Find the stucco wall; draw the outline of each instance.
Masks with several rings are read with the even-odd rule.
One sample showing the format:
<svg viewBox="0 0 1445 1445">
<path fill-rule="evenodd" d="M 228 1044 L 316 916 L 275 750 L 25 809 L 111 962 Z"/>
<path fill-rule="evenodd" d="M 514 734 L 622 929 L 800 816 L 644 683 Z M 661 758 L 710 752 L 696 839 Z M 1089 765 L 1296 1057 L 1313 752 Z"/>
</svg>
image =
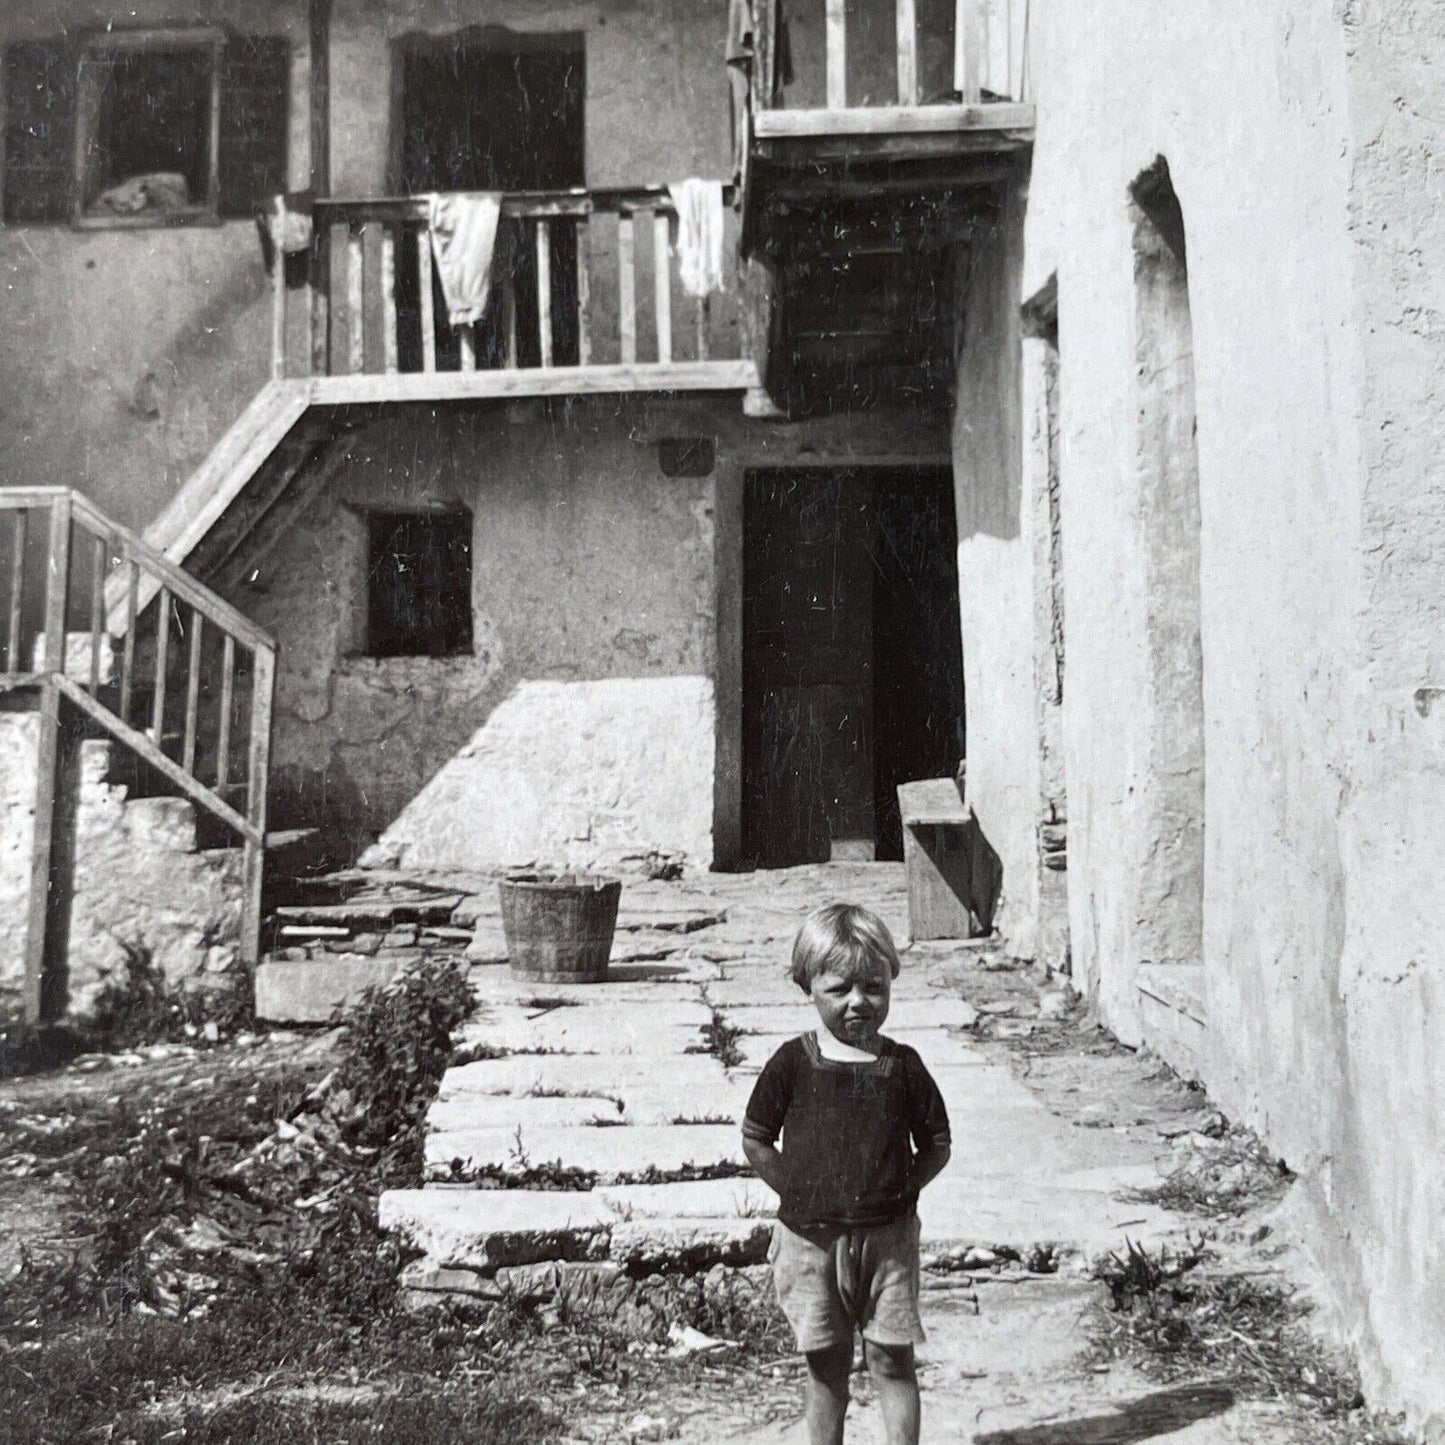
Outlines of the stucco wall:
<svg viewBox="0 0 1445 1445">
<path fill-rule="evenodd" d="M 369 425 L 323 499 L 234 601 L 276 635 L 281 647 L 272 776 L 276 824 L 323 822 L 360 840 L 382 832 L 412 859 L 483 867 L 560 854 L 590 839 L 598 856 L 629 849 L 681 851 L 698 867 L 711 861 L 715 630 L 712 479 L 664 476 L 648 405 L 608 400 L 395 410 Z M 444 659 L 362 656 L 366 605 L 366 508 L 461 505 L 472 513 L 473 655 Z M 715 407 L 736 413 L 735 397 Z"/>
<path fill-rule="evenodd" d="M 1151 821 L 1150 596 L 1139 466 L 1135 296 L 1128 186 L 1160 153 L 1167 158 L 1186 222 L 1198 424 L 1205 790 L 1204 965 L 1209 1023 L 1205 1078 L 1228 1109 L 1256 1125 L 1299 1172 L 1314 1216 L 1310 1236 L 1375 1393 L 1445 1438 L 1445 1303 L 1438 1289 L 1445 1180 L 1439 1102 L 1445 1052 L 1433 939 L 1445 900 L 1434 859 L 1441 841 L 1441 595 L 1445 497 L 1432 482 L 1442 439 L 1441 316 L 1439 173 L 1433 150 L 1443 85 L 1427 59 L 1445 44 L 1445 14 L 1429 3 L 1288 3 L 1165 9 L 1048 0 L 1035 10 L 1032 65 L 1039 108 L 1021 295 L 1058 273 L 1069 679 L 1065 709 L 1072 945 L 1107 1020 L 1137 1039 L 1132 972 L 1150 953 L 1139 865 L 1158 834 Z M 971 736 L 977 737 L 979 697 L 971 691 Z"/>
</svg>

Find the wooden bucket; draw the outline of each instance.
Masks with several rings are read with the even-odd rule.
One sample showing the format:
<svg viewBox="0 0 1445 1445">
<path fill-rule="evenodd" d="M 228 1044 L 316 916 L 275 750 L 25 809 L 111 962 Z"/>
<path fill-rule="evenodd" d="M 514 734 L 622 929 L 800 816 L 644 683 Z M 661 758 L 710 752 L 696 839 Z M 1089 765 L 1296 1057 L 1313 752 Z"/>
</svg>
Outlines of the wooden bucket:
<svg viewBox="0 0 1445 1445">
<path fill-rule="evenodd" d="M 622 883 L 605 877 L 537 873 L 514 875 L 499 882 L 500 911 L 513 975 L 527 980 L 593 984 L 606 979 Z"/>
</svg>

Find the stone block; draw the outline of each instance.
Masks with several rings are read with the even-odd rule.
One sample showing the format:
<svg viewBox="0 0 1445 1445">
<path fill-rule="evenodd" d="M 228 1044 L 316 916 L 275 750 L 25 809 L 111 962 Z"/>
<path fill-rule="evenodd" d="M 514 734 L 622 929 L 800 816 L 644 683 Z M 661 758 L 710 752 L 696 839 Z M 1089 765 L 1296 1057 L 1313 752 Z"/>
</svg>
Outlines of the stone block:
<svg viewBox="0 0 1445 1445">
<path fill-rule="evenodd" d="M 606 1260 L 614 1216 L 603 1201 L 591 1193 L 510 1190 L 416 1189 L 387 1191 L 379 1199 L 379 1222 L 383 1228 L 396 1231 L 440 1265 L 494 1274 L 499 1268 L 552 1260 Z"/>
<path fill-rule="evenodd" d="M 661 1184 L 601 1186 L 596 1192 L 623 1218 L 634 1220 L 641 1218 L 726 1220 L 731 1219 L 772 1219 L 777 1211 L 778 1197 L 770 1187 L 754 1176 L 724 1179 L 688 1181 Z"/>
<path fill-rule="evenodd" d="M 352 953 L 299 962 L 262 963 L 256 970 L 255 991 L 257 1017 L 270 1022 L 327 1023 L 341 1010 L 357 1002 L 367 988 L 385 986 L 395 977 L 403 962 L 397 958 L 368 958 Z"/>
<path fill-rule="evenodd" d="M 726 1075 L 716 1060 L 708 1056 L 683 1054 L 668 1058 L 627 1055 L 520 1055 L 472 1063 L 448 1071 L 440 1084 L 440 1099 L 491 1095 L 542 1096 L 589 1095 L 597 1097 L 626 1097 L 627 1091 L 664 1082 L 672 1089 L 687 1091 L 699 1105 L 726 1085 Z"/>
<path fill-rule="evenodd" d="M 765 1262 L 774 1222 L 764 1218 L 701 1219 L 697 1218 L 673 1219 L 645 1218 L 619 1222 L 611 1228 L 611 1259 L 635 1271 L 681 1270 L 695 1272 L 719 1264 L 735 1266 Z"/>
<path fill-rule="evenodd" d="M 125 820 L 132 844 L 136 849 L 188 853 L 196 852 L 195 806 L 186 799 L 163 797 L 149 797 L 129 800 L 125 806 Z"/>
</svg>

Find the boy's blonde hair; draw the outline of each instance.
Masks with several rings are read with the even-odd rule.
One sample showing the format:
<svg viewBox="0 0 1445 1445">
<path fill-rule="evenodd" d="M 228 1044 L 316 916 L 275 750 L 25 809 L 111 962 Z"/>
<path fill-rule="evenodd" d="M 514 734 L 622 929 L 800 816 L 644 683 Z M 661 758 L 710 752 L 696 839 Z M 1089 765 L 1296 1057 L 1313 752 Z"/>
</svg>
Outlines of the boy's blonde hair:
<svg viewBox="0 0 1445 1445">
<path fill-rule="evenodd" d="M 836 972 L 849 979 L 872 973 L 885 964 L 892 979 L 900 973 L 900 961 L 895 943 L 885 923 L 871 911 L 853 904 L 835 903 L 816 910 L 805 920 L 796 937 L 792 951 L 791 977 L 803 992 L 808 993 L 815 978 L 826 972 Z"/>
</svg>

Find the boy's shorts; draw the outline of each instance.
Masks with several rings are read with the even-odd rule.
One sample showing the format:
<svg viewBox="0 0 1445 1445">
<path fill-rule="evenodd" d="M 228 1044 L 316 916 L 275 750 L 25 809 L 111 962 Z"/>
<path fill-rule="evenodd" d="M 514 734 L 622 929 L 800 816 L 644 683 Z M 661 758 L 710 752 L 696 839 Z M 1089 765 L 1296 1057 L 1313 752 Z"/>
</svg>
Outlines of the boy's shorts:
<svg viewBox="0 0 1445 1445">
<path fill-rule="evenodd" d="M 926 1340 L 918 1308 L 920 1273 L 920 1221 L 915 1214 L 881 1225 L 857 1228 L 829 1227 L 797 1231 L 779 1221 L 775 1225 L 769 1257 L 779 1304 L 796 1336 L 800 1352 L 809 1353 L 852 1342 L 855 1330 L 866 1340 L 882 1346 L 909 1346 Z"/>
</svg>

